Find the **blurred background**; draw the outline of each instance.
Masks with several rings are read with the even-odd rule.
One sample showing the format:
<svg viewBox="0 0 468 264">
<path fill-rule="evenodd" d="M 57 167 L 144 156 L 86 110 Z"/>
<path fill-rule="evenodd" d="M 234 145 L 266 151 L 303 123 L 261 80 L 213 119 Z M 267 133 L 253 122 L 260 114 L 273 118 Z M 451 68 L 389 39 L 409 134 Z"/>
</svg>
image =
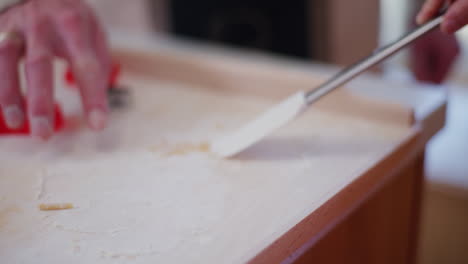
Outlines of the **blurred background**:
<svg viewBox="0 0 468 264">
<path fill-rule="evenodd" d="M 301 60 L 309 60 L 340 65 L 346 65 L 366 55 L 379 45 L 394 40 L 408 30 L 416 0 L 331 0 L 261 1 L 201 0 L 195 1 L 173 0 L 89 0 L 95 7 L 103 23 L 108 29 L 137 34 L 165 34 L 188 39 L 269 52 L 283 56 L 291 56 Z M 432 89 L 447 89 L 449 98 L 448 121 L 445 129 L 430 143 L 427 155 L 427 179 L 422 228 L 421 263 L 468 263 L 468 95 L 468 28 L 457 33 L 462 49 L 462 53 L 448 80 L 442 85 L 432 85 Z M 384 64 L 376 74 L 381 74 L 385 78 L 415 82 L 411 73 L 408 69 L 408 54 L 404 51 Z"/>
</svg>

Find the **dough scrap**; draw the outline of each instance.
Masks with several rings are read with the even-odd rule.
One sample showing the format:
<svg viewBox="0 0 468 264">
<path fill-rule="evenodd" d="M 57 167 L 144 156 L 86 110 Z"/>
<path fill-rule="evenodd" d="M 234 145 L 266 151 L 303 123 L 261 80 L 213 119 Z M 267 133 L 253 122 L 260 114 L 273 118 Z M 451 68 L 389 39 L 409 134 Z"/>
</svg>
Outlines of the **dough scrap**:
<svg viewBox="0 0 468 264">
<path fill-rule="evenodd" d="M 180 144 L 175 146 L 163 156 L 167 157 L 176 156 L 181 156 L 196 152 L 203 153 L 209 153 L 211 148 L 209 143 L 203 142 L 204 143 L 194 144 Z"/>
<path fill-rule="evenodd" d="M 60 210 L 64 210 L 73 209 L 74 207 L 75 206 L 71 203 L 59 203 L 55 204 L 41 204 L 39 205 L 39 209 L 42 211 L 47 211 Z"/>
</svg>

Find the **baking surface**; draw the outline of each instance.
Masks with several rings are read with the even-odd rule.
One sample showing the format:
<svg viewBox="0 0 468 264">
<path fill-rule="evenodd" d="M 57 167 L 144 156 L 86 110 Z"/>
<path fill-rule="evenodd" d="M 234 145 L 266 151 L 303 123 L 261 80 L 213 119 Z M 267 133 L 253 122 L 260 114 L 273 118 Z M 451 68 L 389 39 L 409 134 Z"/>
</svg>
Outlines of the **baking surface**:
<svg viewBox="0 0 468 264">
<path fill-rule="evenodd" d="M 126 76 L 122 82 L 131 89 L 132 101 L 128 108 L 114 112 L 109 126 L 104 132 L 96 134 L 87 130 L 80 117 L 77 98 L 73 91 L 63 92 L 60 97 L 65 103 L 69 120 L 66 131 L 52 139 L 50 143 L 40 143 L 24 138 L 0 138 L 0 259 L 2 263 L 168 263 L 236 263 L 248 261 L 382 158 L 409 134 L 410 128 L 393 124 L 373 122 L 316 109 L 312 109 L 295 121 L 235 160 L 220 160 L 209 153 L 208 143 L 216 137 L 239 126 L 278 101 L 231 95 L 227 96 L 197 87 L 188 87 L 179 83 Z M 73 203 L 74 209 L 62 211 L 40 211 L 37 206 L 42 203 Z"/>
</svg>

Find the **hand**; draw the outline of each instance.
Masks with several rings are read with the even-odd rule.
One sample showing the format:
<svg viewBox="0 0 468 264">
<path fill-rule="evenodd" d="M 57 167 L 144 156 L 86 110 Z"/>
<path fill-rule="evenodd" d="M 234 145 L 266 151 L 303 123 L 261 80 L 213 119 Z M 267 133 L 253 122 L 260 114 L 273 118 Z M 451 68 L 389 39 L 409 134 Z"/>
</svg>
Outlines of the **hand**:
<svg viewBox="0 0 468 264">
<path fill-rule="evenodd" d="M 468 0 L 449 0 L 450 5 L 449 8 L 444 16 L 444 20 L 441 26 L 442 32 L 451 34 L 457 31 L 468 23 Z M 420 24 L 425 23 L 436 15 L 447 1 L 445 0 L 426 0 L 426 1 L 421 10 L 417 16 L 417 23 Z"/>
<path fill-rule="evenodd" d="M 52 136 L 54 119 L 53 76 L 53 57 L 59 57 L 65 59 L 70 65 L 79 85 L 82 102 L 90 128 L 98 130 L 105 126 L 108 111 L 106 94 L 108 77 L 110 69 L 110 57 L 105 36 L 97 20 L 90 7 L 83 0 L 29 0 L 10 8 L 0 15 L 0 33 L 14 33 L 16 38 L 10 38 L 0 41 L 0 106 L 7 124 L 11 129 L 22 127 L 26 114 L 30 121 L 31 132 L 33 136 L 46 139 Z M 22 100 L 18 77 L 18 62 L 24 57 L 27 86 L 27 114 Z"/>
<path fill-rule="evenodd" d="M 415 42 L 410 49 L 410 63 L 411 69 L 416 79 L 423 82 L 438 84 L 442 83 L 447 77 L 459 54 L 459 45 L 455 35 L 448 35 L 443 33 L 439 30 L 435 30 Z"/>
</svg>

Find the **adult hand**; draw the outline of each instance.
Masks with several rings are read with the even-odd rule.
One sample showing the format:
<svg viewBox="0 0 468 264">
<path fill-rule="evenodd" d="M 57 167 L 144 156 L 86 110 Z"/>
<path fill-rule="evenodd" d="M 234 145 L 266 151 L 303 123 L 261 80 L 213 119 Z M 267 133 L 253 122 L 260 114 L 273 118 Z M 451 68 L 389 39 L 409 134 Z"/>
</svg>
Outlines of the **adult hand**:
<svg viewBox="0 0 468 264">
<path fill-rule="evenodd" d="M 7 124 L 11 128 L 17 128 L 23 125 L 26 114 L 30 121 L 32 135 L 46 140 L 53 134 L 54 112 L 53 83 L 53 60 L 55 56 L 65 59 L 69 63 L 78 83 L 83 104 L 89 126 L 94 129 L 99 130 L 105 126 L 108 111 L 106 93 L 108 77 L 110 69 L 110 57 L 105 36 L 91 8 L 83 0 L 29 0 L 8 9 L 0 15 L 0 81 L 0 106 Z M 18 77 L 18 62 L 24 57 L 27 86 L 27 114 L 22 99 Z"/>
<path fill-rule="evenodd" d="M 467 24 L 468 24 L 468 0 L 449 0 L 450 5 L 445 15 L 444 16 L 444 20 L 441 26 L 442 32 L 451 34 L 455 32 Z M 426 0 L 426 1 L 421 10 L 417 16 L 417 20 L 418 24 L 425 23 L 436 15 L 447 1 L 445 0 Z"/>
</svg>

